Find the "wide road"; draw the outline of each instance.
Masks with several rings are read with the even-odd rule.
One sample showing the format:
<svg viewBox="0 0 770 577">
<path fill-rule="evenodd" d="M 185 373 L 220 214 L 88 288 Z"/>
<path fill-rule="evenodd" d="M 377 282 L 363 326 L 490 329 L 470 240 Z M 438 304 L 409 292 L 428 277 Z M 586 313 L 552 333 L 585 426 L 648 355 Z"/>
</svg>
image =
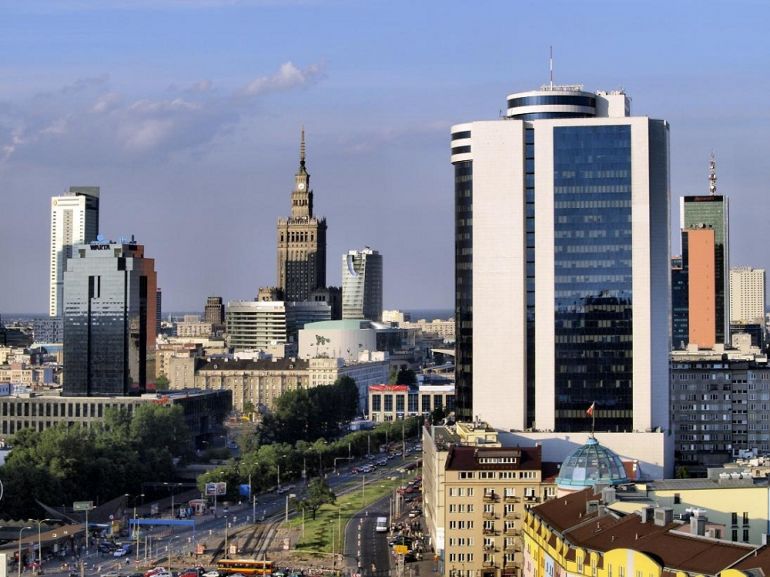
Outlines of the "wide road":
<svg viewBox="0 0 770 577">
<path fill-rule="evenodd" d="M 146 555 L 144 535 L 140 539 L 140 548 L 127 557 L 115 559 L 109 555 L 99 553 L 93 542 L 87 555 L 82 556 L 85 576 L 91 576 L 113 571 L 124 575 L 135 572 L 148 561 L 166 558 L 170 550 L 175 557 L 193 552 L 197 542 L 206 542 L 209 548 L 214 547 L 224 539 L 226 524 L 228 534 L 232 535 L 237 530 L 254 523 L 254 510 L 258 521 L 264 517 L 265 522 L 282 519 L 285 514 L 287 498 L 291 493 L 301 497 L 305 494 L 305 483 L 298 480 L 283 485 L 293 487 L 283 495 L 274 492 L 257 495 L 256 506 L 245 502 L 225 507 L 219 502 L 216 515 L 195 516 L 195 529 L 184 527 L 159 527 L 143 529 L 150 544 L 150 553 Z M 369 474 L 365 475 L 350 473 L 351 467 L 371 461 L 364 459 L 340 462 L 336 474 L 330 470 L 326 476 L 328 484 L 338 492 L 344 485 L 350 485 L 350 490 L 360 490 L 364 480 L 367 485 L 398 474 L 398 468 L 419 458 L 418 454 L 393 458 L 383 467 L 379 467 Z M 387 574 L 389 553 L 385 534 L 381 534 L 379 539 L 371 543 L 376 545 L 374 553 L 367 557 L 367 575 L 371 575 L 371 564 L 375 563 L 376 573 Z M 364 527 L 362 535 L 375 536 L 374 523 L 377 516 L 388 516 L 388 499 L 385 499 L 367 508 L 368 516 L 364 515 Z M 44 564 L 45 574 L 52 577 L 69 576 L 69 571 L 60 571 L 60 562 L 50 561 Z M 346 538 L 346 562 L 350 560 L 348 544 L 356 545 L 355 539 Z M 352 564 L 355 565 L 355 550 L 352 557 Z M 352 520 L 346 528 L 346 532 L 353 524 Z M 72 559 L 68 559 L 72 567 Z"/>
<path fill-rule="evenodd" d="M 375 529 L 377 517 L 389 517 L 389 496 L 374 503 L 354 516 L 345 527 L 345 565 L 350 573 L 360 572 L 362 576 L 369 577 L 388 574 L 390 569 L 390 553 L 388 543 L 388 533 L 377 533 Z"/>
</svg>

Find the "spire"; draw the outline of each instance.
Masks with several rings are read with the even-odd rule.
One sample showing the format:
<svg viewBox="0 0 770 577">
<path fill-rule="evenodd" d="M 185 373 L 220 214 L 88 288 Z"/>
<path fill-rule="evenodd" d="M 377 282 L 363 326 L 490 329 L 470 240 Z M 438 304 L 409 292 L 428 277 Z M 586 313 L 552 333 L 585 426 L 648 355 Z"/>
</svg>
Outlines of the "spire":
<svg viewBox="0 0 770 577">
<path fill-rule="evenodd" d="M 709 182 L 709 191 L 712 196 L 716 194 L 717 189 L 716 180 L 717 182 L 715 153 L 712 151 L 710 155 L 709 166 L 709 174 L 708 178 Z"/>
<path fill-rule="evenodd" d="M 304 126 L 303 124 L 301 131 L 300 155 L 300 166 L 303 167 L 305 166 L 305 158 L 306 154 L 305 143 L 305 135 Z"/>
</svg>

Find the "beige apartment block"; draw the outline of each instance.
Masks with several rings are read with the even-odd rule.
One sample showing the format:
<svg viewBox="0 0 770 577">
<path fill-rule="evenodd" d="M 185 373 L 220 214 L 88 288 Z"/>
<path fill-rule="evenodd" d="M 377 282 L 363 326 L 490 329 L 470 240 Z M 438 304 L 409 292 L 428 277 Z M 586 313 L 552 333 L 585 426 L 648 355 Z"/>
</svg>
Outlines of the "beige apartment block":
<svg viewBox="0 0 770 577">
<path fill-rule="evenodd" d="M 294 358 L 268 360 L 235 360 L 213 359 L 200 366 L 195 375 L 196 388 L 207 390 L 231 390 L 234 410 L 243 413 L 248 402 L 256 409 L 262 406 L 268 409 L 272 409 L 277 398 L 285 392 L 302 388 L 308 388 L 309 380 L 308 361 Z"/>
<path fill-rule="evenodd" d="M 522 558 L 521 547 L 521 525 L 525 510 L 556 495 L 556 464 L 542 461 L 541 447 L 504 447 L 500 445 L 496 431 L 484 423 L 459 423 L 455 426 L 425 428 L 423 438 L 423 507 L 431 543 L 442 562 L 443 574 L 448 577 L 495 577 L 520 575 Z"/>
</svg>

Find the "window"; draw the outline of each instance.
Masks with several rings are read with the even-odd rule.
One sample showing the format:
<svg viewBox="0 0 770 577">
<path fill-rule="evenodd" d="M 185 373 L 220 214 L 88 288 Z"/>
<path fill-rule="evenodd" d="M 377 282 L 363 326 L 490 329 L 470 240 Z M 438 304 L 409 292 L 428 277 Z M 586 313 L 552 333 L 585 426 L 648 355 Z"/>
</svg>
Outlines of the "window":
<svg viewBox="0 0 770 577">
<path fill-rule="evenodd" d="M 749 540 L 749 529 L 745 528 L 743 530 L 743 540 L 744 542 L 748 542 Z"/>
<path fill-rule="evenodd" d="M 732 512 L 731 515 L 731 524 L 733 525 L 737 525 L 738 523 L 738 519 L 737 514 L 736 512 Z M 732 540 L 736 540 L 735 536 Z"/>
<path fill-rule="evenodd" d="M 381 407 L 382 406 L 381 395 L 373 395 L 372 398 L 372 409 L 371 407 L 372 412 L 379 412 L 382 410 Z"/>
<path fill-rule="evenodd" d="M 749 517 L 748 512 L 743 512 L 742 519 L 742 524 L 744 525 L 748 525 L 749 523 Z"/>
</svg>

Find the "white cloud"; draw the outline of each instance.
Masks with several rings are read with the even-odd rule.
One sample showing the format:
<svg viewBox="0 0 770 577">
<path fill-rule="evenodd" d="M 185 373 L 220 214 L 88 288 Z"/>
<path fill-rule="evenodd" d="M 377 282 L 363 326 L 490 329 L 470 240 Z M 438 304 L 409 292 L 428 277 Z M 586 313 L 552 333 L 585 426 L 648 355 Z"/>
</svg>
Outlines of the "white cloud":
<svg viewBox="0 0 770 577">
<path fill-rule="evenodd" d="M 318 64 L 313 64 L 303 69 L 298 68 L 290 61 L 283 64 L 275 74 L 268 76 L 262 76 L 253 80 L 240 90 L 239 94 L 246 96 L 254 96 L 270 92 L 281 91 L 303 86 L 310 84 L 318 80 L 323 74 L 322 66 Z"/>
<path fill-rule="evenodd" d="M 208 78 L 183 87 L 173 85 L 164 90 L 166 97 L 150 95 L 135 99 L 112 88 L 108 75 L 78 79 L 60 88 L 38 93 L 32 98 L 0 103 L 0 163 L 7 164 L 17 159 L 22 162 L 45 165 L 63 164 L 73 168 L 84 165 L 133 163 L 142 157 L 149 162 L 158 162 L 180 154 L 198 154 L 207 152 L 216 140 L 259 109 L 258 96 L 265 93 L 300 89 L 321 78 L 321 66 L 313 64 L 302 69 L 287 61 L 273 74 L 257 78 L 239 90 L 228 94 L 213 90 L 214 82 Z"/>
</svg>

